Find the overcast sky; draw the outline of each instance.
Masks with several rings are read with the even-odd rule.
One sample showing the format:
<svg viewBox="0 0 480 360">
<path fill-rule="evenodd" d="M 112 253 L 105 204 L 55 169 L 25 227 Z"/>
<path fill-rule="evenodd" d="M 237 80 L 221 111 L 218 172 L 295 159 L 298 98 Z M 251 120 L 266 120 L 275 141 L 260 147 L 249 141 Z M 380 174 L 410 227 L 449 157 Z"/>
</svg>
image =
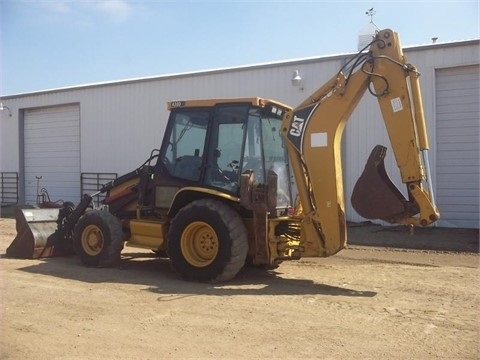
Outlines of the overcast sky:
<svg viewBox="0 0 480 360">
<path fill-rule="evenodd" d="M 0 94 L 7 95 L 91 83 L 247 65 L 275 61 L 352 52 L 356 51 L 358 35 L 371 20 L 365 11 L 374 7 L 373 21 L 380 28 L 391 28 L 400 33 L 403 45 L 407 46 L 431 43 L 431 38 L 438 37 L 438 42 L 480 38 L 479 9 L 480 1 L 319 1 L 160 1 L 97 0 L 83 1 L 51 0 L 0 0 L 1 58 Z"/>
</svg>

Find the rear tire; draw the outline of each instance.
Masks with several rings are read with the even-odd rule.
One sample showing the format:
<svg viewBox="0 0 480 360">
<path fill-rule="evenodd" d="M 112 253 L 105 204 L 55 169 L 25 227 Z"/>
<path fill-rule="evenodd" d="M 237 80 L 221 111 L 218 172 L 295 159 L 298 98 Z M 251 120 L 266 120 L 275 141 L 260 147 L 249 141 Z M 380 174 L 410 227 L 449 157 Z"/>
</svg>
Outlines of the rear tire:
<svg viewBox="0 0 480 360">
<path fill-rule="evenodd" d="M 107 211 L 101 210 L 92 210 L 81 217 L 75 227 L 74 231 L 73 242 L 74 250 L 84 264 L 88 266 L 106 267 L 113 266 L 119 262 L 124 243 L 124 236 L 121 222 L 113 215 Z"/>
<path fill-rule="evenodd" d="M 240 216 L 233 209 L 223 202 L 212 199 L 202 199 L 190 203 L 179 211 L 172 221 L 167 235 L 168 253 L 173 267 L 184 279 L 205 282 L 220 282 L 232 279 L 244 265 L 248 249 L 247 231 Z"/>
</svg>

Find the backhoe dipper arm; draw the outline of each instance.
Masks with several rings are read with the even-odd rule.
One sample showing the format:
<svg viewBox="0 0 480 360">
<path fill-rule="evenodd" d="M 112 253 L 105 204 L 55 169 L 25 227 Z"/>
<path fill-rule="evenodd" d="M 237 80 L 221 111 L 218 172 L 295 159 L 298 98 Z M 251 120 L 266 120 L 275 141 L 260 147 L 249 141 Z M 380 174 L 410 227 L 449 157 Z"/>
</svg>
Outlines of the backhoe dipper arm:
<svg viewBox="0 0 480 360">
<path fill-rule="evenodd" d="M 377 97 L 402 179 L 407 186 L 408 201 L 387 177 L 383 165 L 385 147 L 377 146 L 371 154 L 361 181 L 357 183 L 352 202 L 361 216 L 372 216 L 394 223 L 425 226 L 439 219 L 439 214 L 434 203 L 431 183 L 429 182 L 428 159 L 426 155 L 428 144 L 418 79 L 419 75 L 415 68 L 405 62 L 398 35 L 390 29 L 379 31 L 371 43 L 369 52 L 361 52 L 344 66 L 342 70 L 297 107 L 285 115 L 282 126 L 282 133 L 285 139 L 297 186 L 302 213 L 302 237 L 304 256 L 331 256 L 346 246 L 346 224 L 341 161 L 341 138 L 346 122 L 367 89 L 373 95 Z M 425 189 L 424 182 L 428 185 Z"/>
</svg>

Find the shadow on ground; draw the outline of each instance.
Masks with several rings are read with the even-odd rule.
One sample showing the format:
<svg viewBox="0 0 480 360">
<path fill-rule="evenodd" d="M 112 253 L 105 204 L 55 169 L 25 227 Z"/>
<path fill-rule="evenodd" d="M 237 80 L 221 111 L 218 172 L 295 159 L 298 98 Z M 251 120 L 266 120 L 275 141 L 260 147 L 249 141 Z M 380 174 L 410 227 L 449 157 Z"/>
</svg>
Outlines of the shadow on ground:
<svg viewBox="0 0 480 360">
<path fill-rule="evenodd" d="M 226 283 L 216 284 L 192 282 L 184 281 L 172 270 L 168 259 L 155 257 L 145 253 L 127 253 L 122 256 L 122 262 L 116 268 L 89 268 L 82 265 L 77 257 L 47 258 L 36 264 L 23 267 L 17 269 L 25 272 L 90 283 L 120 283 L 142 285 L 146 286 L 145 290 L 159 294 L 180 296 L 195 295 L 229 296 L 240 295 L 308 295 L 342 296 L 351 297 L 374 297 L 378 293 L 371 291 L 365 290 L 359 290 L 316 283 L 311 280 L 300 278 L 291 278 L 282 274 L 281 269 L 277 271 L 267 271 L 263 269 L 248 267 L 241 270 L 233 280 Z"/>
</svg>

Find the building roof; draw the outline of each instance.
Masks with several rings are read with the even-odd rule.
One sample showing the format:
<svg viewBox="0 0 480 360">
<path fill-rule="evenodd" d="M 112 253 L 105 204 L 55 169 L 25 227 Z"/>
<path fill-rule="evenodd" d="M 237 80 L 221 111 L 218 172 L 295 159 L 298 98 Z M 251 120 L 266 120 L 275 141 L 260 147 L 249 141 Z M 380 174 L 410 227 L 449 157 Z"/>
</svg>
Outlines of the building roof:
<svg viewBox="0 0 480 360">
<path fill-rule="evenodd" d="M 131 83 L 153 81 L 176 78 L 181 78 L 228 72 L 249 70 L 253 69 L 273 67 L 281 65 L 296 65 L 306 63 L 317 62 L 323 60 L 329 60 L 351 56 L 358 52 L 350 52 L 344 53 L 284 60 L 261 63 L 238 66 L 194 71 L 142 77 L 110 81 L 90 83 L 76 85 L 35 91 L 23 93 L 4 95 L 0 96 L 0 100 L 5 100 L 35 95 L 74 90 L 115 85 L 122 85 Z M 471 39 L 467 40 L 434 43 L 417 45 L 402 47 L 405 52 L 416 50 L 423 50 L 437 48 L 442 48 L 456 46 L 462 46 L 480 44 L 480 39 Z"/>
</svg>

